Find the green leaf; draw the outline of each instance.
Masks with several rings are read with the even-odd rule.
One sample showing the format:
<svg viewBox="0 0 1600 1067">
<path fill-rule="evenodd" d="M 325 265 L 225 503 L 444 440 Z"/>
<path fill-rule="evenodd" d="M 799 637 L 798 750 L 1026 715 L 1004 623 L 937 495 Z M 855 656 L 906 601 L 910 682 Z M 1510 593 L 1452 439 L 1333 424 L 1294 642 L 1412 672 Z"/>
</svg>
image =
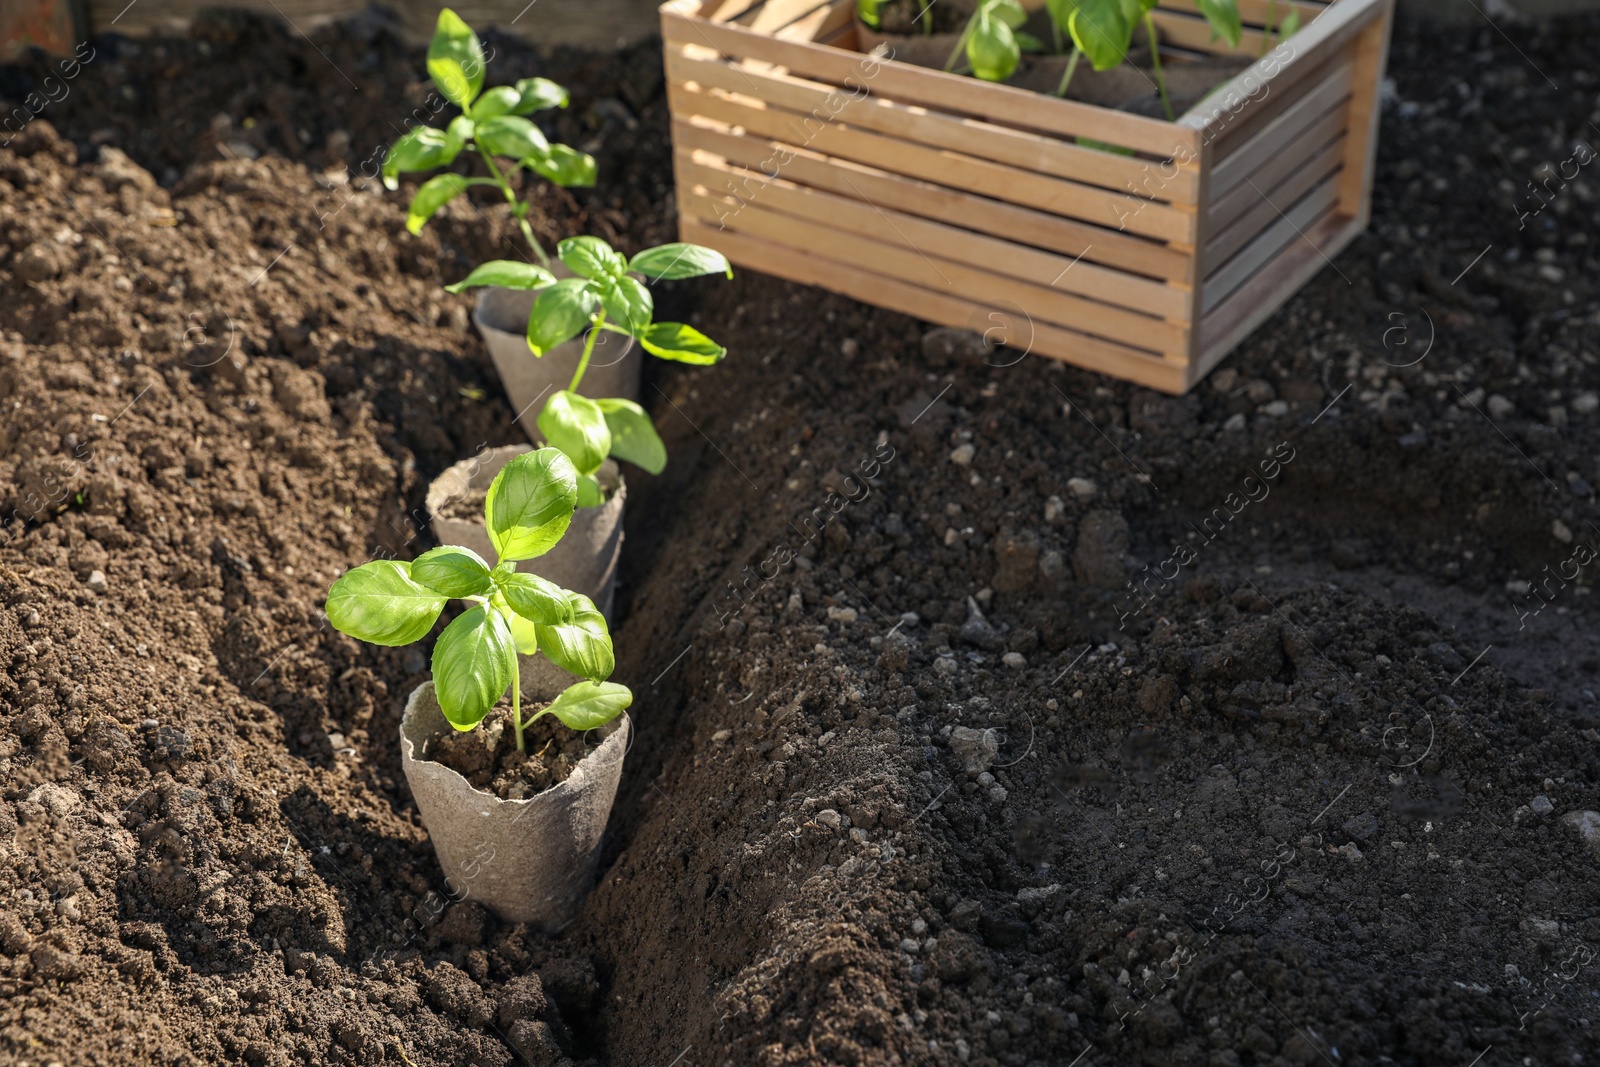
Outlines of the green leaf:
<svg viewBox="0 0 1600 1067">
<path fill-rule="evenodd" d="M 1046 0 L 1046 7 L 1050 20 L 1063 32 L 1069 32 L 1069 23 L 1071 15 L 1079 6 L 1079 0 Z"/>
<path fill-rule="evenodd" d="M 480 122 L 476 126 L 475 139 L 478 145 L 493 155 L 519 160 L 529 156 L 542 156 L 549 151 L 548 141 L 540 130 L 529 120 L 513 115 L 503 115 Z"/>
<path fill-rule="evenodd" d="M 326 599 L 325 610 L 331 625 L 336 629 L 357 639 L 384 646 L 401 646 L 420 640 L 431 628 L 449 598 L 419 584 L 411 577 L 410 564 L 403 561 L 379 560 L 364 564 L 345 573 L 334 582 Z"/>
<path fill-rule="evenodd" d="M 559 143 L 550 145 L 546 155 L 528 157 L 523 162 L 537 173 L 556 184 L 565 187 L 589 187 L 595 185 L 597 174 L 596 162 L 592 156 Z"/>
<path fill-rule="evenodd" d="M 531 573 L 513 572 L 500 586 L 500 594 L 509 608 L 519 616 L 533 622 L 548 625 L 568 623 L 572 622 L 572 609 L 565 590 L 551 581 Z"/>
<path fill-rule="evenodd" d="M 446 129 L 447 138 L 454 146 L 457 153 L 469 141 L 473 138 L 476 128 L 473 119 L 464 114 L 458 116 L 451 120 Z"/>
<path fill-rule="evenodd" d="M 432 669 L 437 698 L 445 717 L 457 730 L 467 730 L 477 725 L 503 696 L 510 684 L 515 668 L 515 642 L 502 614 L 479 605 L 468 610 L 449 624 L 436 642 L 432 659 Z"/>
<path fill-rule="evenodd" d="M 540 713 L 551 714 L 571 729 L 581 731 L 596 729 L 611 721 L 633 703 L 633 695 L 627 687 L 616 683 L 585 681 L 570 686 Z"/>
<path fill-rule="evenodd" d="M 1045 43 L 1040 39 L 1028 33 L 1020 31 L 1013 31 L 1013 35 L 1020 51 L 1026 53 L 1041 53 L 1047 50 Z"/>
<path fill-rule="evenodd" d="M 427 56 L 426 67 L 435 84 L 446 99 L 465 110 L 477 95 L 483 83 L 485 74 L 485 58 L 479 39 L 461 18 L 448 7 L 440 11 Z"/>
<path fill-rule="evenodd" d="M 542 356 L 551 349 L 575 337 L 586 329 L 600 306 L 600 299 L 590 288 L 590 282 L 581 278 L 566 278 L 558 281 L 544 289 L 536 299 L 531 310 L 526 333 L 528 346 L 535 356 Z"/>
<path fill-rule="evenodd" d="M 555 448 L 541 448 L 516 457 L 497 474 L 489 489 L 485 504 L 486 521 L 491 542 L 501 560 L 513 561 L 534 558 L 550 550 L 560 539 L 570 524 L 577 499 L 577 473 L 569 459 Z"/>
<path fill-rule="evenodd" d="M 411 565 L 411 578 L 416 582 L 449 598 L 464 598 L 483 594 L 493 586 L 488 566 L 481 556 L 470 549 L 458 546 L 442 546 L 423 553 Z"/>
<path fill-rule="evenodd" d="M 881 17 L 879 13 L 880 0 L 857 0 L 857 15 L 861 22 L 874 29 L 879 29 L 881 25 Z"/>
<path fill-rule="evenodd" d="M 519 91 L 511 86 L 499 86 L 486 91 L 473 105 L 471 111 L 472 118 L 480 121 L 508 114 L 514 114 L 521 98 Z"/>
<path fill-rule="evenodd" d="M 503 615 L 511 634 L 517 653 L 521 655 L 534 655 L 539 649 L 537 635 L 538 626 L 526 618 L 509 611 Z"/>
<path fill-rule="evenodd" d="M 424 126 L 416 126 L 397 140 L 386 155 L 381 170 L 384 187 L 392 191 L 398 188 L 396 177 L 399 173 L 429 170 L 451 163 L 462 148 L 461 142 L 447 132 Z"/>
<path fill-rule="evenodd" d="M 608 678 L 614 669 L 615 663 L 611 638 L 604 618 L 588 597 L 574 593 L 569 596 L 573 609 L 573 620 L 570 624 L 538 626 L 539 649 L 556 665 L 578 676 L 598 681 Z"/>
<path fill-rule="evenodd" d="M 1289 13 L 1282 21 L 1277 31 L 1277 38 L 1280 43 L 1295 34 L 1300 27 L 1300 15 L 1298 9 L 1291 9 Z"/>
<path fill-rule="evenodd" d="M 565 265 L 575 273 L 589 279 L 606 280 L 624 275 L 628 268 L 627 260 L 612 249 L 608 243 L 598 237 L 580 236 L 562 240 L 557 247 L 558 256 Z"/>
<path fill-rule="evenodd" d="M 570 458 L 578 474 L 592 474 L 604 461 L 611 448 L 610 433 L 603 412 L 594 401 L 567 390 L 560 390 L 550 397 L 537 419 L 539 430 L 549 444 Z"/>
<path fill-rule="evenodd" d="M 1020 28 L 1027 22 L 1028 13 L 1017 0 L 987 0 L 982 6 L 991 17 L 1004 24 L 1010 29 L 1015 30 Z"/>
<path fill-rule="evenodd" d="M 966 45 L 966 54 L 974 75 L 982 80 L 1000 82 L 1011 76 L 1020 62 L 1020 50 L 1010 27 L 1004 22 L 985 13 L 981 8 L 974 20 Z"/>
<path fill-rule="evenodd" d="M 1213 30 L 1213 37 L 1220 37 L 1227 42 L 1230 48 L 1238 48 L 1242 32 L 1242 22 L 1235 0 L 1197 0 L 1199 9 Z"/>
<path fill-rule="evenodd" d="M 636 402 L 621 398 L 603 398 L 595 401 L 603 413 L 611 435 L 610 456 L 632 463 L 653 475 L 660 474 L 666 464 L 667 456 L 665 447 L 646 411 Z"/>
<path fill-rule="evenodd" d="M 569 102 L 569 94 L 565 88 L 550 80 L 536 77 L 520 79 L 514 84 L 520 99 L 513 113 L 523 115 L 553 107 L 566 108 Z"/>
<path fill-rule="evenodd" d="M 493 286 L 518 290 L 536 290 L 552 285 L 555 281 L 554 275 L 544 268 L 532 264 L 515 261 L 497 260 L 482 264 L 461 281 L 445 287 L 446 292 L 459 293 L 474 286 Z"/>
<path fill-rule="evenodd" d="M 707 247 L 689 243 L 675 242 L 644 250 L 633 257 L 627 269 L 655 279 L 674 280 L 721 272 L 731 279 L 733 275 L 732 267 L 723 254 Z"/>
<path fill-rule="evenodd" d="M 1120 64 L 1125 57 L 1132 37 L 1132 26 L 1124 16 L 1119 0 L 1082 0 L 1080 7 L 1070 15 L 1068 28 L 1075 44 L 1090 60 L 1095 71 L 1109 70 Z"/>
<path fill-rule="evenodd" d="M 644 284 L 629 276 L 623 275 L 605 283 L 597 283 L 600 300 L 609 320 L 618 326 L 627 329 L 630 334 L 637 336 L 647 330 L 653 316 L 653 298 Z"/>
<path fill-rule="evenodd" d="M 604 490 L 597 478 L 590 474 L 584 474 L 580 473 L 578 477 L 578 509 L 602 506 L 606 500 Z"/>
<path fill-rule="evenodd" d="M 410 234 L 417 235 L 437 211 L 467 188 L 467 179 L 457 174 L 447 173 L 430 179 L 419 188 L 409 205 L 406 226 Z"/>
<path fill-rule="evenodd" d="M 726 355 L 726 349 L 687 324 L 656 322 L 638 339 L 647 351 L 660 358 L 697 365 L 711 365 L 721 361 Z"/>
</svg>

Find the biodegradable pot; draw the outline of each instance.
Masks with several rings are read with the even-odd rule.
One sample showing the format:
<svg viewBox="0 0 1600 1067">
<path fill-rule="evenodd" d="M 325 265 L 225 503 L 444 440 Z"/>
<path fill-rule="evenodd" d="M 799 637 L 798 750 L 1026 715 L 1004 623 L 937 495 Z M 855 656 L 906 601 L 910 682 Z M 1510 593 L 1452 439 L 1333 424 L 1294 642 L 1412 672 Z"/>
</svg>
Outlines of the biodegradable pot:
<svg viewBox="0 0 1600 1067">
<path fill-rule="evenodd" d="M 578 509 L 566 534 L 551 551 L 528 563 L 527 569 L 567 589 L 588 596 L 609 620 L 611 613 L 623 534 L 622 524 L 626 486 L 614 461 L 607 460 L 596 475 L 609 496 L 603 505 Z M 444 516 L 445 508 L 455 499 L 485 492 L 499 471 L 516 456 L 531 450 L 530 445 L 510 445 L 487 450 L 451 466 L 431 483 L 425 500 L 436 537 L 441 544 L 453 544 L 472 549 L 494 566 L 498 561 L 479 510 L 471 521 Z"/>
<path fill-rule="evenodd" d="M 526 329 L 529 312 L 538 292 L 489 287 L 480 290 L 473 320 L 484 339 L 509 400 L 528 439 L 539 440 L 536 420 L 546 397 L 569 386 L 581 356 L 584 342 L 581 336 L 556 347 L 541 357 L 535 357 L 527 347 Z M 642 355 L 639 345 L 619 334 L 601 330 L 580 388 L 584 396 L 638 399 Z M 556 262 L 551 269 L 558 277 L 572 276 Z"/>
<path fill-rule="evenodd" d="M 483 904 L 508 922 L 525 922 L 553 931 L 571 922 L 592 882 L 599 845 L 615 796 L 630 738 L 630 720 L 623 715 L 602 729 L 607 734 L 564 781 L 526 800 L 504 800 L 471 786 L 458 772 L 426 757 L 431 742 L 453 730 L 440 709 L 431 680 L 415 688 L 408 699 L 400 729 L 403 769 L 451 891 Z"/>
</svg>

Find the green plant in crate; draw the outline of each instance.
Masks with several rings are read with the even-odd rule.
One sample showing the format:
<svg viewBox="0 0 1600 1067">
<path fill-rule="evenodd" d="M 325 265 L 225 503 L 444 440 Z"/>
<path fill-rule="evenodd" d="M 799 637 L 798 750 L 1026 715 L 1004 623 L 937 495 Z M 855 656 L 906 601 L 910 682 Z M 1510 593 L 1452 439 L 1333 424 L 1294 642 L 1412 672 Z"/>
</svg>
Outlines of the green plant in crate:
<svg viewBox="0 0 1600 1067">
<path fill-rule="evenodd" d="M 1073 42 L 1075 52 L 1088 56 L 1095 71 L 1104 71 L 1116 67 L 1126 59 L 1136 29 L 1142 24 L 1151 49 L 1152 70 L 1167 119 L 1174 120 L 1174 116 L 1161 68 L 1159 39 L 1153 13 L 1160 0 L 1054 0 L 1048 5 L 1052 20 L 1060 26 L 1065 15 L 1064 25 Z M 1197 0 L 1197 6 L 1212 30 L 1213 39 L 1220 37 L 1236 49 L 1241 38 L 1242 24 L 1235 0 Z M 1058 94 L 1063 94 L 1076 62 L 1070 64 Z"/>
<path fill-rule="evenodd" d="M 629 260 L 598 237 L 582 236 L 563 240 L 556 249 L 561 262 L 577 276 L 557 281 L 547 270 L 529 264 L 498 260 L 483 265 L 446 290 L 456 293 L 481 284 L 540 291 L 528 317 L 527 344 L 536 357 L 584 333 L 584 347 L 569 388 L 552 393 L 536 421 L 545 440 L 572 460 L 578 474 L 578 507 L 603 504 L 603 492 L 594 474 L 609 455 L 632 463 L 656 475 L 666 463 L 666 449 L 641 405 L 623 398 L 589 399 L 578 392 L 601 330 L 620 334 L 660 359 L 707 366 L 723 360 L 727 350 L 693 327 L 683 323 L 654 321 L 654 304 L 649 288 L 634 275 L 657 280 L 675 280 L 721 272 L 732 278 L 732 268 L 722 253 L 690 243 L 671 243 L 642 251 Z"/>
<path fill-rule="evenodd" d="M 536 575 L 515 570 L 517 561 L 537 558 L 556 546 L 570 525 L 578 499 L 578 473 L 567 456 L 555 448 L 542 448 L 516 457 L 495 477 L 485 500 L 485 520 L 500 562 L 492 569 L 471 549 L 447 545 L 427 551 L 413 561 L 377 560 L 349 570 L 332 584 L 324 605 L 330 623 L 342 633 L 381 646 L 404 646 L 427 636 L 449 599 L 465 600 L 474 605 L 447 625 L 433 647 L 432 669 L 438 701 L 446 719 L 460 732 L 477 727 L 510 687 L 517 748 L 523 752 L 525 727 L 547 713 L 574 730 L 591 730 L 612 720 L 633 702 L 629 688 L 608 681 L 616 661 L 606 621 L 589 598 L 566 590 Z M 524 721 L 516 656 L 542 653 L 558 666 L 583 679 Z"/>
<path fill-rule="evenodd" d="M 954 70 L 963 52 L 974 75 L 983 80 L 1000 82 L 1009 78 L 1019 65 L 1022 51 L 1042 51 L 1043 43 L 1021 30 L 1029 15 L 1017 0 L 981 0 L 965 26 L 945 65 L 945 71 Z"/>
<path fill-rule="evenodd" d="M 518 196 L 512 182 L 524 168 L 565 187 L 593 186 L 597 175 L 594 158 L 561 143 L 552 144 L 526 114 L 568 106 L 568 90 L 544 78 L 528 78 L 484 91 L 485 57 L 478 36 L 448 7 L 440 12 L 427 55 L 427 71 L 443 97 L 463 111 L 442 130 L 426 126 L 413 127 L 393 144 L 381 167 L 385 187 L 398 189 L 397 175 L 450 166 L 463 151 L 474 151 L 482 160 L 490 177 L 467 177 L 449 172 L 429 179 L 415 192 L 408 211 L 407 228 L 416 235 L 438 210 L 472 186 L 493 186 L 503 194 L 531 251 L 546 268 L 551 260 L 528 224 L 529 202 Z M 496 158 L 513 161 L 503 170 Z"/>
</svg>

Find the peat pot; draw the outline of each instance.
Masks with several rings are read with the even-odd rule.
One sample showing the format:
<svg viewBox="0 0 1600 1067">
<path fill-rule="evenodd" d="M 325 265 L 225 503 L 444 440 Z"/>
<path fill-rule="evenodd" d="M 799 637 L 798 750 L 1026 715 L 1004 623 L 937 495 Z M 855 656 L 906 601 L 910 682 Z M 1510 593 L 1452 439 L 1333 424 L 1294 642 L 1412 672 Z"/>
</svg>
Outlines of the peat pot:
<svg viewBox="0 0 1600 1067">
<path fill-rule="evenodd" d="M 566 534 L 552 550 L 536 559 L 519 563 L 519 569 L 531 571 L 567 589 L 588 596 L 610 620 L 623 533 L 623 515 L 626 486 L 615 463 L 608 459 L 596 475 L 608 495 L 604 505 L 578 509 Z M 459 545 L 474 550 L 493 567 L 498 561 L 483 520 L 482 499 L 498 472 L 516 456 L 531 450 L 530 445 L 510 445 L 489 449 L 451 466 L 431 483 L 425 501 L 438 543 Z"/>
<path fill-rule="evenodd" d="M 458 772 L 428 758 L 430 744 L 453 729 L 441 713 L 432 681 L 419 685 L 409 696 L 400 729 L 403 770 L 452 893 L 485 905 L 507 922 L 525 922 L 553 932 L 571 922 L 592 882 L 600 841 L 613 804 L 632 727 L 626 714 L 593 733 L 598 743 L 563 782 L 525 800 L 505 800 L 473 787 Z"/>
<path fill-rule="evenodd" d="M 521 427 L 531 440 L 539 440 L 536 420 L 548 395 L 569 386 L 582 353 L 582 336 L 556 347 L 542 357 L 535 357 L 528 348 L 525 337 L 528 314 L 538 292 L 486 287 L 480 290 L 474 321 L 486 343 L 503 386 Z M 585 396 L 638 400 L 641 361 L 641 348 L 628 337 L 601 330 L 579 390 Z M 556 267 L 558 277 L 570 274 Z"/>
</svg>

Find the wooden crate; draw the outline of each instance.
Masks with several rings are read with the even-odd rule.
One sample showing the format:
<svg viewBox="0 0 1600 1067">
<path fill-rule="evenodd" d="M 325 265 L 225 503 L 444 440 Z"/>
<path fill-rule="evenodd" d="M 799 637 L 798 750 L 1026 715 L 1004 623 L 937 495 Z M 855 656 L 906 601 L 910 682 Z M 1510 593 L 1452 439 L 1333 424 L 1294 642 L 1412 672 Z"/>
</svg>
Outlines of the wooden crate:
<svg viewBox="0 0 1600 1067">
<path fill-rule="evenodd" d="M 1369 219 L 1378 104 L 1394 0 L 1277 0 L 1277 14 L 1298 8 L 1303 27 L 1175 124 L 866 55 L 856 50 L 855 0 L 672 0 L 661 8 L 682 239 L 718 248 L 737 264 L 949 326 L 972 328 L 1013 345 L 1174 394 L 1189 389 L 1359 233 Z M 1156 18 L 1166 50 L 1228 53 L 1199 16 L 1195 0 L 1162 0 Z M 1238 51 L 1257 56 L 1271 0 L 1237 0 L 1247 27 Z M 1079 138 L 1128 150 L 1129 156 L 1080 143 Z"/>
</svg>

